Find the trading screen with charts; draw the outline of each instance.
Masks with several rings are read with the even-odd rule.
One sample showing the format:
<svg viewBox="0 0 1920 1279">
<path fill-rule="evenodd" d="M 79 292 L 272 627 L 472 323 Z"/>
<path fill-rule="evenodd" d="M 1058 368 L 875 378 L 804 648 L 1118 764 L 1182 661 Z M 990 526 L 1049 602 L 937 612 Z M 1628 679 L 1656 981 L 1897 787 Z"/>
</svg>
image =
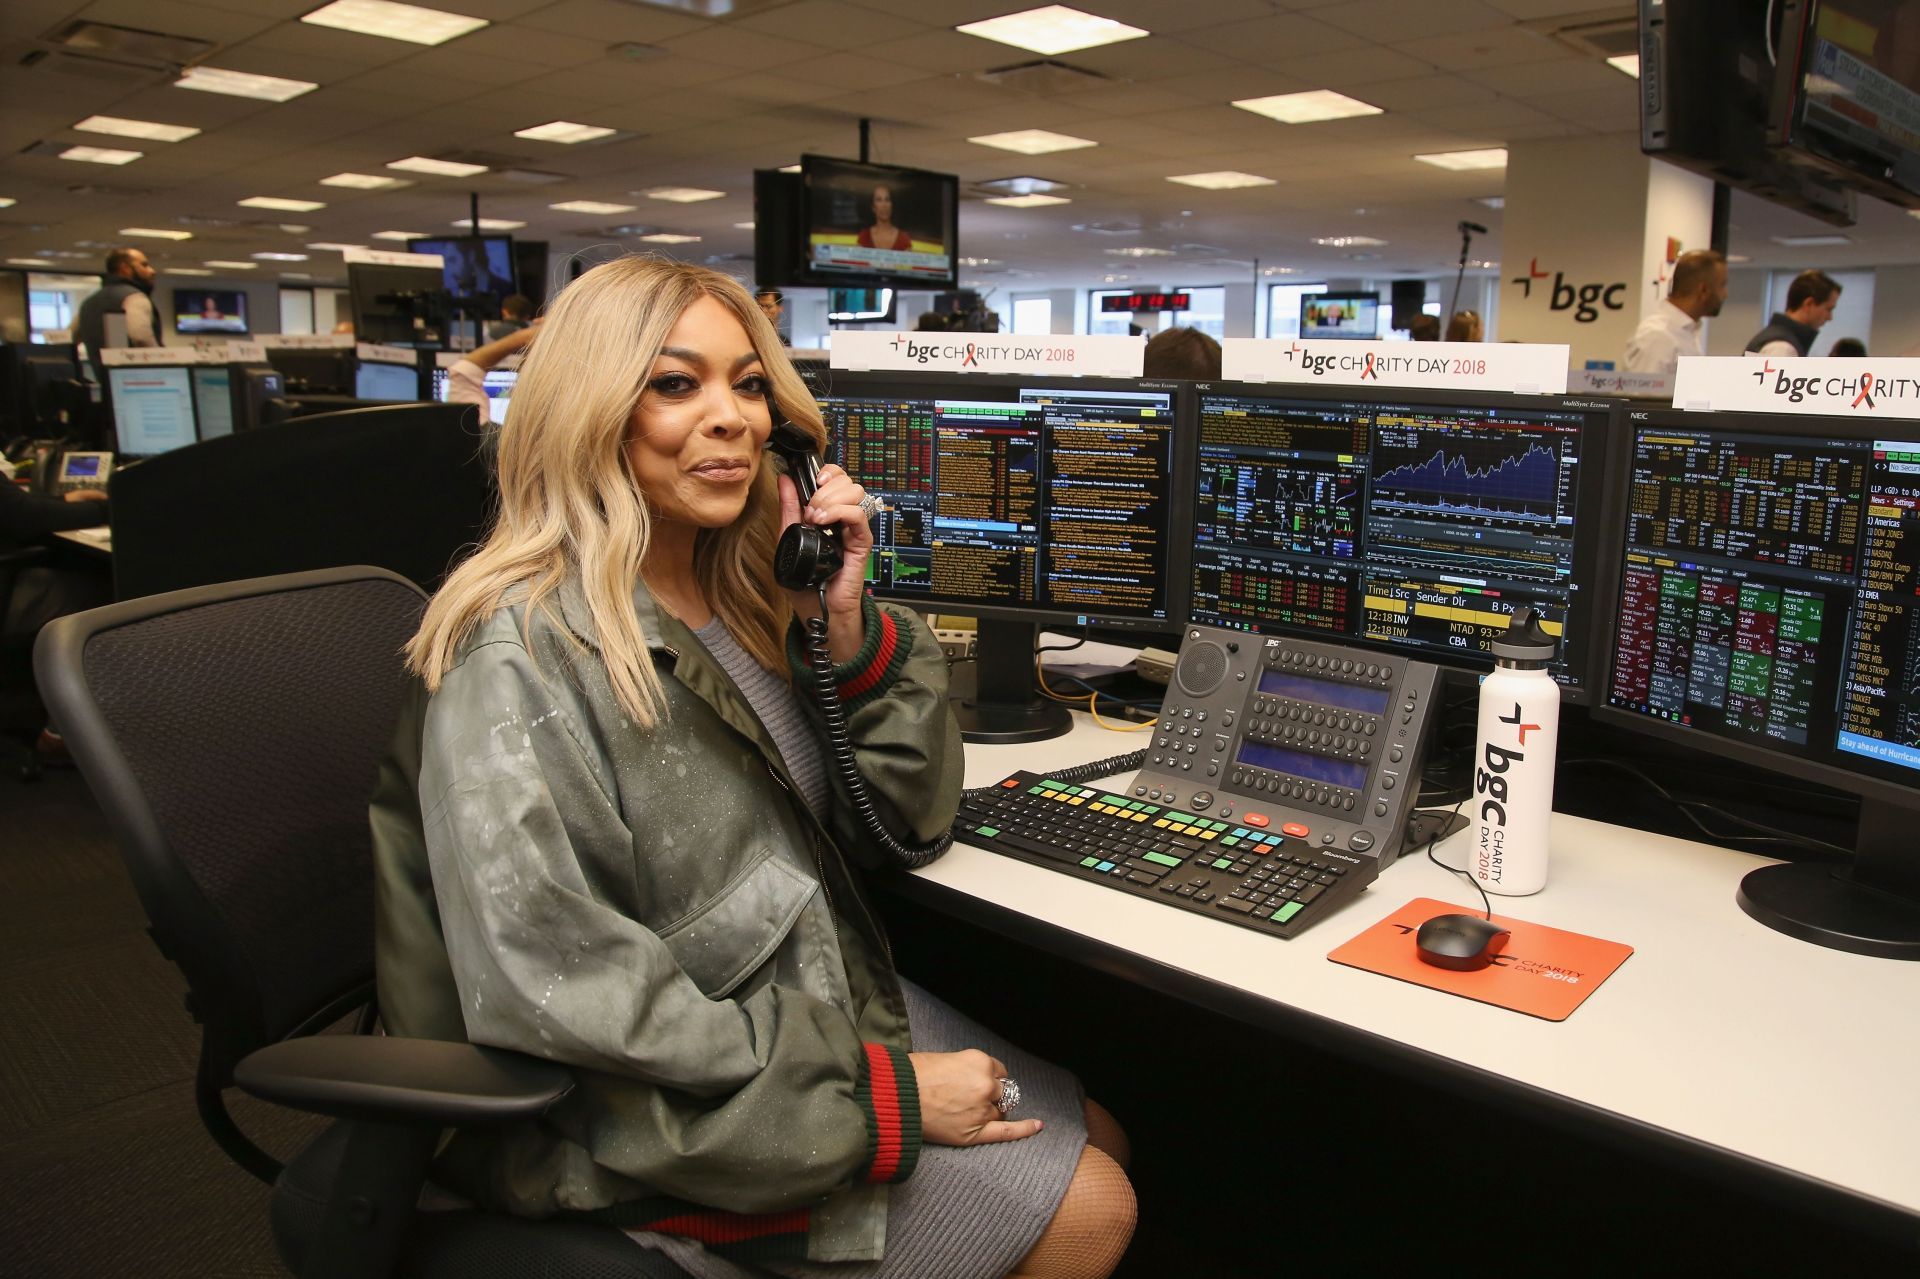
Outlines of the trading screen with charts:
<svg viewBox="0 0 1920 1279">
<path fill-rule="evenodd" d="M 1200 388 L 1191 620 L 1257 632 L 1295 629 L 1478 665 L 1517 607 L 1541 608 L 1546 629 L 1563 640 L 1553 674 L 1574 695 L 1585 693 L 1593 547 L 1576 534 L 1576 519 L 1597 504 L 1601 448 L 1610 411 L 1602 406 L 1511 396 L 1470 397 L 1415 393 L 1419 398 L 1389 401 L 1380 393 L 1310 398 L 1283 388 Z"/>
<path fill-rule="evenodd" d="M 840 464 L 888 508 L 876 519 L 876 546 L 868 570 L 876 592 L 902 601 L 1124 620 L 1168 622 L 1176 394 L 1171 388 L 1090 384 L 997 383 L 972 378 L 943 387 L 927 382 L 879 386 L 836 374 L 832 391 L 818 397 Z"/>
<path fill-rule="evenodd" d="M 1636 425 L 1631 443 L 1626 538 L 1619 590 L 1619 640 L 1608 700 L 1609 705 L 1713 736 L 1912 783 L 1920 766 L 1920 438 L 1833 438 L 1815 424 L 1746 429 L 1730 416 L 1710 426 Z"/>
</svg>

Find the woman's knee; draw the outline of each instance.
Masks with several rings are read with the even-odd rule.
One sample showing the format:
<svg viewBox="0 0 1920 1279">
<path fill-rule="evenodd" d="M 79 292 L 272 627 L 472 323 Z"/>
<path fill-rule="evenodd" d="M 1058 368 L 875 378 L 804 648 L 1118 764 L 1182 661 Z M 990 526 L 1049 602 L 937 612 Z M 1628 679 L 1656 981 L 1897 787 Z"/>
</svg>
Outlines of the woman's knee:
<svg viewBox="0 0 1920 1279">
<path fill-rule="evenodd" d="M 1106 1153 L 1123 1171 L 1130 1169 L 1131 1161 L 1130 1140 L 1116 1118 L 1097 1102 L 1089 1098 L 1084 1101 L 1083 1108 L 1088 1143 Z"/>
<path fill-rule="evenodd" d="M 1077 1170 L 1051 1221 L 1037 1242 L 1013 1273 L 1015 1279 L 1104 1279 L 1117 1266 L 1130 1241 L 1137 1219 L 1137 1204 L 1131 1183 L 1119 1165 L 1100 1148 L 1090 1145 L 1083 1150 Z"/>
</svg>

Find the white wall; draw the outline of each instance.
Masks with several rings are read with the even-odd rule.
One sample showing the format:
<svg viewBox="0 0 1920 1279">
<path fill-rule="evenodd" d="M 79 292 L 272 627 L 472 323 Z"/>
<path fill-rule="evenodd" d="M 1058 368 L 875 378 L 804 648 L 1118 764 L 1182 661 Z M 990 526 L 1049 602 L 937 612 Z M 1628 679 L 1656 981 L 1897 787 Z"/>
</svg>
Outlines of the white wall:
<svg viewBox="0 0 1920 1279">
<path fill-rule="evenodd" d="M 1920 308 L 1914 301 L 1920 294 L 1920 266 L 1878 267 L 1874 303 L 1871 314 L 1872 338 L 1868 345 L 1869 354 L 1893 356 L 1920 356 Z M 1838 336 L 1849 336 L 1830 325 L 1828 331 Z M 1842 306 L 1848 301 L 1847 295 L 1843 293 Z M 1839 324 L 1839 313 L 1837 309 L 1835 325 Z"/>
</svg>

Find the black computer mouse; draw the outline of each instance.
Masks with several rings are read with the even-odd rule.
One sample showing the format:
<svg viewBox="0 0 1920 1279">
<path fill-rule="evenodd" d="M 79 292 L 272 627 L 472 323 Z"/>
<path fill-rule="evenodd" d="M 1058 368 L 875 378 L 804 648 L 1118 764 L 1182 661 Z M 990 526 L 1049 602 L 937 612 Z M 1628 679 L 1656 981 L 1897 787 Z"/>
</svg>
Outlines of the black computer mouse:
<svg viewBox="0 0 1920 1279">
<path fill-rule="evenodd" d="M 1490 921 L 1473 915 L 1456 913 L 1431 917 L 1419 927 L 1415 939 L 1418 958 L 1425 963 L 1455 971 L 1476 971 L 1489 966 L 1496 955 L 1504 950 L 1511 936 L 1510 931 Z"/>
</svg>

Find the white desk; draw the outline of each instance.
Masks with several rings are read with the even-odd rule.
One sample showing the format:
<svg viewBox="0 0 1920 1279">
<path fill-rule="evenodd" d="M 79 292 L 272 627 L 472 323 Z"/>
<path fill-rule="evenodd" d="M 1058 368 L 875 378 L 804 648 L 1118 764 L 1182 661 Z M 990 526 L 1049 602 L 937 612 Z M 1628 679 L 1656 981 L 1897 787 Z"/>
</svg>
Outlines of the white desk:
<svg viewBox="0 0 1920 1279">
<path fill-rule="evenodd" d="M 957 915 L 1006 929 L 1070 958 L 1110 948 L 1134 957 L 1129 976 L 1228 1013 L 1423 1072 L 1467 1074 L 1475 1087 L 1499 1088 L 1643 1142 L 1801 1179 L 1794 1192 L 1853 1216 L 1920 1215 L 1920 964 L 1862 957 L 1794 941 L 1749 919 L 1734 902 L 1736 882 L 1762 858 L 1557 814 L 1548 888 L 1533 897 L 1495 899 L 1496 912 L 1630 944 L 1636 953 L 1565 1022 L 1551 1023 L 1332 963 L 1326 954 L 1414 897 L 1432 897 L 1477 908 L 1479 899 L 1467 881 L 1413 855 L 1391 865 L 1361 897 L 1296 939 L 1280 940 L 959 843 L 907 888 L 909 894 Z M 967 748 L 967 786 L 988 785 L 1018 768 L 1043 771 L 1134 750 L 1145 736 L 1106 731 L 1078 713 L 1071 735 L 1041 744 Z M 1440 858 L 1464 856 L 1464 834 L 1437 847 Z"/>
<path fill-rule="evenodd" d="M 94 552 L 109 555 L 112 551 L 112 534 L 110 526 L 105 525 L 85 529 L 57 531 L 55 536 Z"/>
</svg>

